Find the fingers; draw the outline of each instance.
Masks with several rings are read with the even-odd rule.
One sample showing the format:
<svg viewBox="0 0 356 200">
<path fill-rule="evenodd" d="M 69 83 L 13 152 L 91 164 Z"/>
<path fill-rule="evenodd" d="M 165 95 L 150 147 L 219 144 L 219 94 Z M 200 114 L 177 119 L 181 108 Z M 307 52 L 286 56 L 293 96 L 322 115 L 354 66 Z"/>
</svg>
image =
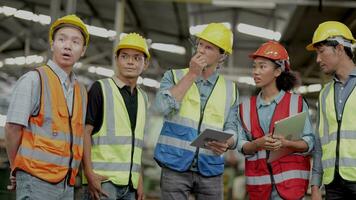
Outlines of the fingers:
<svg viewBox="0 0 356 200">
<path fill-rule="evenodd" d="M 229 146 L 228 147 L 228 143 L 224 142 L 212 141 L 207 143 L 207 147 L 215 153 L 219 155 L 220 155 L 227 151 Z"/>
<path fill-rule="evenodd" d="M 102 182 L 103 181 L 105 181 L 109 179 L 109 177 L 100 175 L 97 176 L 99 176 L 99 180 Z"/>
<path fill-rule="evenodd" d="M 190 70 L 191 70 L 198 75 L 200 75 L 200 74 L 207 65 L 207 61 L 205 56 L 199 53 L 196 54 L 191 58 L 189 66 Z"/>
<path fill-rule="evenodd" d="M 11 175 L 11 173 L 9 178 L 10 182 L 10 185 L 7 186 L 7 189 L 11 191 L 15 190 L 16 188 L 16 177 Z"/>
</svg>

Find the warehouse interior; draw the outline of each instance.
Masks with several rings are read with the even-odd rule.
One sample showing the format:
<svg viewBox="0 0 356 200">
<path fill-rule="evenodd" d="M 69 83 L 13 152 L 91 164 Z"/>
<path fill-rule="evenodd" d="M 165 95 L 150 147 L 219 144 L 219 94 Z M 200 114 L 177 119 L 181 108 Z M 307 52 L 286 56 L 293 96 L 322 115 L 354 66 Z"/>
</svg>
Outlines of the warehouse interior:
<svg viewBox="0 0 356 200">
<path fill-rule="evenodd" d="M 309 103 L 309 111 L 314 123 L 318 96 L 322 86 L 331 78 L 321 73 L 316 61 L 316 54 L 305 50 L 305 46 L 310 43 L 315 29 L 322 22 L 330 20 L 340 21 L 348 26 L 352 32 L 356 33 L 356 2 L 352 0 L 103 0 L 99 1 L 93 0 L 0 0 L 0 159 L 1 177 L 0 199 L 14 199 L 14 194 L 6 190 L 7 181 L 3 177 L 8 175 L 8 164 L 4 142 L 4 127 L 6 120 L 6 115 L 11 96 L 12 90 L 17 80 L 25 73 L 46 62 L 50 55 L 48 39 L 48 31 L 50 23 L 61 16 L 73 13 L 80 17 L 88 27 L 90 35 L 90 42 L 86 53 L 74 67 L 75 73 L 79 76 L 79 80 L 89 88 L 92 83 L 99 79 L 112 76 L 115 70 L 113 50 L 122 33 L 136 32 L 141 34 L 150 40 L 151 46 L 150 50 L 152 57 L 148 68 L 137 82 L 149 95 L 150 106 L 154 100 L 155 95 L 164 72 L 169 69 L 186 68 L 194 50 L 195 41 L 194 34 L 202 30 L 206 24 L 213 22 L 222 22 L 234 32 L 233 53 L 219 70 L 223 75 L 237 83 L 241 99 L 246 98 L 255 93 L 256 89 L 251 73 L 251 61 L 248 56 L 267 40 L 276 40 L 285 46 L 289 54 L 292 69 L 300 79 L 299 87 L 294 91 L 302 94 Z M 149 108 L 149 116 L 144 147 L 145 148 L 143 160 L 145 180 L 144 184 L 146 199 L 159 199 L 159 181 L 160 169 L 153 159 L 153 152 L 162 124 L 162 117 Z M 244 199 L 243 156 L 234 151 L 229 151 L 226 155 L 226 175 L 224 181 L 225 199 Z"/>
</svg>

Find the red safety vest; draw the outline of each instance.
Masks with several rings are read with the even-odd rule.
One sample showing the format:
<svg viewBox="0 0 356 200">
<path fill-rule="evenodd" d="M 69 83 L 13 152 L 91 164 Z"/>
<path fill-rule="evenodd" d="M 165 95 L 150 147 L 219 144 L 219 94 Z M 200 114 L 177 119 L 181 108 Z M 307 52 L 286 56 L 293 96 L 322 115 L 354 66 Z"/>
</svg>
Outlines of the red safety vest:
<svg viewBox="0 0 356 200">
<path fill-rule="evenodd" d="M 71 117 L 68 111 L 66 101 L 60 81 L 56 74 L 47 66 L 43 66 L 36 69 L 40 73 L 41 87 L 40 107 L 38 115 L 30 117 L 28 126 L 23 128 L 22 135 L 22 139 L 14 162 L 13 171 L 22 170 L 38 178 L 51 183 L 57 183 L 61 181 L 68 175 L 70 185 L 75 185 L 75 177 L 78 172 L 83 153 L 83 143 L 84 123 L 87 97 L 85 89 L 76 82 L 74 85 L 73 111 Z"/>
<path fill-rule="evenodd" d="M 247 180 L 247 190 L 251 200 L 266 200 L 270 199 L 273 183 L 275 186 L 279 194 L 283 199 L 294 200 L 301 199 L 306 193 L 309 181 L 310 163 L 310 157 L 294 154 L 290 154 L 279 159 L 271 163 L 267 163 L 267 155 L 270 153 L 261 149 L 251 157 L 246 157 L 245 168 L 245 173 Z M 265 134 L 260 126 L 258 114 L 256 106 L 256 96 L 254 96 L 240 105 L 240 115 L 242 123 L 247 133 L 250 134 L 253 140 L 264 136 Z M 286 92 L 282 99 L 276 106 L 268 132 L 272 132 L 274 126 L 274 122 L 285 118 L 302 111 L 303 101 L 301 95 L 291 94 L 290 92 Z"/>
</svg>

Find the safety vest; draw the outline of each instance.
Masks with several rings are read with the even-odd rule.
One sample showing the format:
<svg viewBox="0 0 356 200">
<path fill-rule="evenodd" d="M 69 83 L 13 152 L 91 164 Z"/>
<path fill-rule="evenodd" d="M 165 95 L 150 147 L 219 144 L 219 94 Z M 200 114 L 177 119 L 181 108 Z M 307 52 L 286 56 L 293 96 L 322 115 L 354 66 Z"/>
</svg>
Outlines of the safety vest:
<svg viewBox="0 0 356 200">
<path fill-rule="evenodd" d="M 138 96 L 138 103 L 136 125 L 134 132 L 131 129 L 131 124 L 127 109 L 123 98 L 114 81 L 110 78 L 108 79 L 99 80 L 102 89 L 104 109 L 102 126 L 99 131 L 92 136 L 92 145 L 91 154 L 92 166 L 95 173 L 109 177 L 109 180 L 115 184 L 120 186 L 132 184 L 132 185 L 136 190 L 141 170 L 141 159 L 143 144 L 144 132 L 146 113 L 146 97 L 144 92 L 139 88 L 137 88 Z"/>
<path fill-rule="evenodd" d="M 231 107 L 237 99 L 237 89 L 234 83 L 226 79 L 220 75 L 217 80 L 207 101 L 205 107 L 201 109 L 200 95 L 198 87 L 194 83 L 186 93 L 181 103 L 179 111 L 173 115 L 165 116 L 164 123 L 155 150 L 154 157 L 158 164 L 176 171 L 184 172 L 189 169 L 195 156 L 197 156 L 197 166 L 199 173 L 205 176 L 214 176 L 222 174 L 224 169 L 224 158 L 215 154 L 210 150 L 202 148 L 195 148 L 189 144 L 203 131 L 208 128 L 222 131 Z M 175 83 L 178 83 L 188 71 L 188 69 L 172 70 Z"/>
<path fill-rule="evenodd" d="M 342 113 L 342 117 L 340 121 L 338 121 L 335 107 L 336 107 L 334 85 L 334 80 L 326 85 L 320 94 L 319 101 L 320 108 L 319 111 L 320 121 L 318 127 L 322 149 L 323 184 L 327 184 L 331 183 L 334 177 L 335 165 L 337 162 L 339 166 L 339 174 L 343 179 L 351 181 L 356 181 L 356 149 L 354 149 L 356 136 L 356 109 L 355 105 L 356 99 L 356 93 L 355 88 L 347 98 Z"/>
<path fill-rule="evenodd" d="M 269 200 L 271 193 L 273 184 L 275 185 L 279 194 L 283 199 L 294 200 L 301 199 L 305 194 L 307 190 L 309 180 L 310 162 L 310 157 L 293 154 L 285 156 L 271 163 L 267 163 L 269 151 L 259 149 L 252 157 L 246 157 L 245 166 L 245 173 L 247 180 L 247 189 L 251 200 Z M 265 136 L 265 134 L 260 126 L 256 103 L 257 97 L 254 96 L 240 104 L 240 116 L 244 128 L 252 140 Z M 302 111 L 302 105 L 303 103 L 301 95 L 291 94 L 290 92 L 286 92 L 282 99 L 276 106 L 269 128 L 269 132 L 272 132 L 275 122 Z"/>
<path fill-rule="evenodd" d="M 76 81 L 74 85 L 74 92 L 72 116 L 70 116 L 61 84 L 57 75 L 53 72 L 51 68 L 47 66 L 43 66 L 36 69 L 40 76 L 41 86 L 40 106 L 39 113 L 30 117 L 28 126 L 23 128 L 22 133 L 22 140 L 15 158 L 13 171 L 22 170 L 38 178 L 51 183 L 57 183 L 61 181 L 68 175 L 70 185 L 74 185 L 80 162 L 81 162 L 83 151 L 83 141 L 84 123 L 86 110 L 87 94 L 85 88 L 81 86 Z"/>
</svg>

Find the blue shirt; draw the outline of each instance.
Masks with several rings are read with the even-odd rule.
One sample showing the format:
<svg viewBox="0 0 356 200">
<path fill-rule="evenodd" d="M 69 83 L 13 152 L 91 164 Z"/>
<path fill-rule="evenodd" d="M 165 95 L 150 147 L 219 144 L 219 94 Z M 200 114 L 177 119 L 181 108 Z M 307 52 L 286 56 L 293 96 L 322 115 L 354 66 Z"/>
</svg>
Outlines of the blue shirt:
<svg viewBox="0 0 356 200">
<path fill-rule="evenodd" d="M 256 103 L 259 120 L 260 125 L 266 135 L 269 134 L 269 129 L 271 120 L 273 116 L 275 109 L 277 105 L 282 99 L 285 94 L 285 93 L 282 89 L 277 96 L 270 102 L 265 102 L 261 97 L 261 93 L 258 94 Z M 311 152 L 314 146 L 314 142 L 315 142 L 313 130 L 309 115 L 308 115 L 303 132 L 302 137 L 303 140 L 307 143 L 308 147 L 307 153 Z M 249 141 L 253 141 L 251 137 L 250 139 L 248 135 L 245 131 L 240 134 L 239 134 L 237 147 L 238 151 L 242 152 L 242 149 L 243 145 Z M 303 99 L 303 109 L 301 110 L 308 112 L 308 107 L 305 101 Z"/>
<path fill-rule="evenodd" d="M 174 115 L 179 111 L 181 103 L 176 100 L 170 93 L 169 89 L 175 86 L 174 81 L 173 75 L 171 70 L 165 72 L 160 84 L 160 88 L 156 95 L 156 97 L 154 105 L 154 109 L 165 116 Z M 195 81 L 195 83 L 200 93 L 201 109 L 204 107 L 217 79 L 219 74 L 216 70 L 206 81 L 202 77 L 198 77 Z M 235 134 L 234 135 L 234 149 L 236 145 L 237 133 L 242 130 L 241 126 L 238 120 L 238 95 L 236 101 L 230 109 L 227 120 L 224 125 L 223 131 Z"/>
<path fill-rule="evenodd" d="M 36 71 L 30 71 L 22 76 L 17 82 L 12 93 L 12 95 L 7 115 L 7 122 L 13 123 L 25 126 L 27 126 L 29 117 L 38 113 L 40 104 L 40 86 L 41 88 L 40 77 Z M 47 64 L 55 73 L 59 77 L 69 112 L 72 113 L 73 92 L 74 84 L 76 77 L 73 71 L 69 77 L 66 72 L 55 63 L 51 60 L 48 60 Z M 69 81 L 66 80 L 69 79 Z"/>
<path fill-rule="evenodd" d="M 348 96 L 349 96 L 356 84 L 356 69 L 354 68 L 350 74 L 348 80 L 347 80 L 344 85 L 335 75 L 333 79 L 335 83 L 334 86 L 336 110 L 338 120 L 340 120 L 342 116 L 344 107 Z M 320 111 L 320 107 L 318 107 L 317 118 L 316 137 L 315 148 L 313 152 L 313 161 L 312 174 L 311 185 L 321 186 L 322 182 L 322 178 L 323 172 L 321 160 L 322 154 L 321 144 L 320 140 L 319 131 L 318 127 L 320 126 L 319 122 L 320 116 L 319 117 Z"/>
</svg>

